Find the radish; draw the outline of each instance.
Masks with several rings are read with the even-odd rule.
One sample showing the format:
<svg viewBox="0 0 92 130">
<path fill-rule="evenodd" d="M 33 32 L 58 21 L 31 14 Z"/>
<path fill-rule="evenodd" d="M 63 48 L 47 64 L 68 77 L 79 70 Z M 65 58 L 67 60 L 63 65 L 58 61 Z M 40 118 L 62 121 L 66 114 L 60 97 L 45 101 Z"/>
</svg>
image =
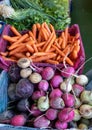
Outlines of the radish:
<svg viewBox="0 0 92 130">
<path fill-rule="evenodd" d="M 63 109 L 65 106 L 63 99 L 60 97 L 53 97 L 55 98 L 51 98 L 50 101 L 50 106 L 55 109 Z"/>
<path fill-rule="evenodd" d="M 53 89 L 50 94 L 49 97 L 52 98 L 57 97 L 61 97 L 63 93 L 62 92 L 59 88 L 55 88 L 57 89 Z"/>
<path fill-rule="evenodd" d="M 71 76 L 75 73 L 75 69 L 72 67 L 66 67 L 68 68 L 63 68 L 61 72 L 61 74 L 62 76 L 67 78 Z"/>
<path fill-rule="evenodd" d="M 73 86 L 73 90 L 75 94 L 75 96 L 78 96 L 79 97 L 81 92 L 84 90 L 84 87 L 78 84 L 73 84 L 72 88 Z"/>
<path fill-rule="evenodd" d="M 59 120 L 65 122 L 69 122 L 73 120 L 74 118 L 74 109 L 72 108 L 65 108 L 59 112 L 58 117 Z"/>
<path fill-rule="evenodd" d="M 39 98 L 45 95 L 45 92 L 37 90 L 34 92 L 33 91 L 32 98 L 33 100 L 37 100 Z"/>
<path fill-rule="evenodd" d="M 25 119 L 24 115 L 16 115 L 12 118 L 11 119 L 10 124 L 16 126 L 23 126 L 26 122 L 26 117 Z"/>
<path fill-rule="evenodd" d="M 55 75 L 51 80 L 51 84 L 53 88 L 56 88 L 60 86 L 61 85 L 59 84 L 63 82 L 63 78 L 59 75 Z"/>
<path fill-rule="evenodd" d="M 66 93 L 62 95 L 62 97 L 64 101 L 66 107 L 73 107 L 75 102 L 75 99 L 73 95 L 69 93 Z"/>
<path fill-rule="evenodd" d="M 38 85 L 39 90 L 42 91 L 47 91 L 48 90 L 49 84 L 46 80 L 41 80 L 39 84 Z"/>
<path fill-rule="evenodd" d="M 82 85 L 82 86 L 87 84 L 88 82 L 88 77 L 85 75 L 78 75 L 80 76 L 76 77 L 76 83 Z"/>
<path fill-rule="evenodd" d="M 53 75 L 54 77 L 54 72 L 53 68 L 49 67 L 45 67 L 42 72 L 42 78 L 46 80 L 48 80 L 52 79 Z"/>
<path fill-rule="evenodd" d="M 39 128 L 48 128 L 48 127 L 50 124 L 50 120 L 49 120 L 44 116 L 40 117 L 37 117 L 34 121 L 34 127 Z"/>
<path fill-rule="evenodd" d="M 61 122 L 58 120 L 57 122 L 56 120 L 55 127 L 59 130 L 67 129 L 68 125 L 68 123 L 66 122 Z"/>
<path fill-rule="evenodd" d="M 42 114 L 42 113 L 37 107 L 34 103 L 31 107 L 31 109 L 28 108 L 28 110 L 32 116 L 33 115 L 35 117 L 36 117 Z"/>
<path fill-rule="evenodd" d="M 57 118 L 58 110 L 50 108 L 46 111 L 46 113 L 45 114 L 48 119 L 51 120 L 55 120 Z"/>
<path fill-rule="evenodd" d="M 49 101 L 48 94 L 47 96 L 43 96 L 39 98 L 37 103 L 38 105 L 38 109 L 41 111 L 46 111 L 49 107 Z"/>
</svg>

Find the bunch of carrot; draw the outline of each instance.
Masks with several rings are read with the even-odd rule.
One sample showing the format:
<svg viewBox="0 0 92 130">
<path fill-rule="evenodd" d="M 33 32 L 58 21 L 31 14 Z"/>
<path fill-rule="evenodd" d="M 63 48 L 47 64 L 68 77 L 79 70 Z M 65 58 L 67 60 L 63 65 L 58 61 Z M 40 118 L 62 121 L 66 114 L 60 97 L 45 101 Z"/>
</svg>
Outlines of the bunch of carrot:
<svg viewBox="0 0 92 130">
<path fill-rule="evenodd" d="M 11 26 L 11 28 L 10 28 L 14 35 L 13 36 L 3 35 L 3 39 L 7 40 L 9 42 L 9 46 L 8 44 L 7 48 L 6 52 L 0 52 L 0 55 L 6 60 L 16 61 L 15 62 L 19 59 L 23 57 L 26 57 L 30 59 L 34 62 L 44 62 L 54 64 L 58 64 L 64 62 L 65 62 L 72 66 L 74 65 L 74 63 L 78 57 L 78 55 L 80 48 L 80 42 L 79 37 L 80 37 L 79 33 L 74 36 L 70 35 L 68 26 L 58 37 L 57 35 L 54 28 L 51 24 L 49 25 L 45 24 L 47 23 L 45 22 L 42 24 L 37 23 L 32 26 L 32 30 L 31 30 L 26 33 L 22 35 L 15 27 Z"/>
</svg>

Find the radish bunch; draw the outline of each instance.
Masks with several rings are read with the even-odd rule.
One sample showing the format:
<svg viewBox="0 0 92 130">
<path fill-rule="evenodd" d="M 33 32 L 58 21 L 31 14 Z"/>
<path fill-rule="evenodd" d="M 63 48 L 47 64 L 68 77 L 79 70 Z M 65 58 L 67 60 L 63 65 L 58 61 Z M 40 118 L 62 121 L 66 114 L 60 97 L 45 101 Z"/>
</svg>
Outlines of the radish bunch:
<svg viewBox="0 0 92 130">
<path fill-rule="evenodd" d="M 11 104 L 16 108 L 16 112 L 12 109 L 15 113 L 15 115 L 11 118 L 9 123 L 12 125 L 19 126 L 28 125 L 26 126 L 41 128 L 54 128 L 58 130 L 66 129 L 75 126 L 78 128 L 82 127 L 81 123 L 87 126 L 86 123 L 82 122 L 81 119 L 86 119 L 87 121 L 91 119 L 92 117 L 92 95 L 91 91 L 87 91 L 86 92 L 85 87 L 88 82 L 88 80 L 87 76 L 83 75 L 75 75 L 75 71 L 73 67 L 69 67 L 61 69 L 49 66 L 45 67 L 44 66 L 40 68 L 33 66 L 31 66 L 31 62 L 30 60 L 30 65 L 28 60 L 24 60 L 24 61 L 20 59 L 18 62 L 17 67 L 19 67 L 18 74 L 20 69 L 20 76 L 17 77 L 21 77 L 16 83 L 12 80 L 9 86 L 9 89 L 8 94 L 12 102 L 16 102 Z M 14 94 L 14 97 L 11 95 Z M 26 63 L 24 62 L 28 62 L 28 64 Z M 72 124 L 76 123 L 76 125 Z"/>
</svg>

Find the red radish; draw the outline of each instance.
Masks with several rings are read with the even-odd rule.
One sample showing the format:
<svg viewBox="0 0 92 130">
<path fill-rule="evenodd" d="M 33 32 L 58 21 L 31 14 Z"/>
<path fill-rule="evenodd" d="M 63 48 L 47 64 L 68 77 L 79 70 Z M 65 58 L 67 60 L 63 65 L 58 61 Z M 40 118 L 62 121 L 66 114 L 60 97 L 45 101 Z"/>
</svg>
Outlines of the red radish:
<svg viewBox="0 0 92 130">
<path fill-rule="evenodd" d="M 62 97 L 64 101 L 66 107 L 73 107 L 75 103 L 75 99 L 73 95 L 69 93 L 66 93 L 62 95 Z"/>
<path fill-rule="evenodd" d="M 16 126 L 23 126 L 26 122 L 26 117 L 25 119 L 24 115 L 16 115 L 12 118 L 11 119 L 10 124 Z"/>
<path fill-rule="evenodd" d="M 67 78 L 74 74 L 75 73 L 75 69 L 72 67 L 66 67 L 68 68 L 63 68 L 61 72 L 61 74 L 62 76 Z"/>
<path fill-rule="evenodd" d="M 58 110 L 50 108 L 46 111 L 46 113 L 45 114 L 48 119 L 51 120 L 55 120 L 57 118 Z"/>
<path fill-rule="evenodd" d="M 79 97 L 80 93 L 84 90 L 84 87 L 78 84 L 73 84 L 72 88 L 73 86 L 73 92 L 74 90 L 75 95 Z"/>
<path fill-rule="evenodd" d="M 59 75 L 55 75 L 51 80 L 51 83 L 52 87 L 56 88 L 60 86 L 60 82 L 61 84 L 63 82 L 63 78 Z"/>
<path fill-rule="evenodd" d="M 55 88 L 57 89 L 53 89 L 50 94 L 49 97 L 52 98 L 57 97 L 61 97 L 63 93 L 62 92 L 59 88 Z"/>
<path fill-rule="evenodd" d="M 39 84 L 38 85 L 39 90 L 42 91 L 47 91 L 48 90 L 49 84 L 46 80 L 41 80 Z"/>
<path fill-rule="evenodd" d="M 28 111 L 31 112 L 29 113 L 36 117 L 42 114 L 42 113 L 37 107 L 34 103 L 31 107 L 31 111 L 28 107 Z"/>
<path fill-rule="evenodd" d="M 50 124 L 50 120 L 49 120 L 44 116 L 40 117 L 37 117 L 34 121 L 34 127 L 39 128 L 47 128 Z"/>
<path fill-rule="evenodd" d="M 72 108 L 65 108 L 59 112 L 58 116 L 59 120 L 65 122 L 69 122 L 73 120 L 74 118 L 74 109 Z"/>
<path fill-rule="evenodd" d="M 52 79 L 53 75 L 54 77 L 54 72 L 53 68 L 49 67 L 45 67 L 42 72 L 42 78 L 46 80 L 48 80 Z"/>
<path fill-rule="evenodd" d="M 56 120 L 55 127 L 59 130 L 67 129 L 68 125 L 68 123 L 66 122 L 61 122 L 58 120 L 57 122 Z"/>
<path fill-rule="evenodd" d="M 42 96 L 46 95 L 45 94 L 45 92 L 37 90 L 32 94 L 32 99 L 35 100 L 36 100 Z"/>
<path fill-rule="evenodd" d="M 55 109 L 60 109 L 64 108 L 65 105 L 63 99 L 59 97 L 53 97 L 55 98 L 51 98 L 50 101 L 50 106 Z"/>
</svg>

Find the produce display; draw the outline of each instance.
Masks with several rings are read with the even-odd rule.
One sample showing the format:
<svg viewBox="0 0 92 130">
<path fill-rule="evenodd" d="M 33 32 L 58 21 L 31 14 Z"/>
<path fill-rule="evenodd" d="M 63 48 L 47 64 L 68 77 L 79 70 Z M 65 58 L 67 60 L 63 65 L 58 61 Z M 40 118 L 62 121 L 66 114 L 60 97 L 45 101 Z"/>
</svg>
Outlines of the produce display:
<svg viewBox="0 0 92 130">
<path fill-rule="evenodd" d="M 0 5 L 0 9 L 1 19 L 7 23 L 13 25 L 19 30 L 31 29 L 31 26 L 35 23 L 43 23 L 45 20 L 47 23 L 51 23 L 54 26 L 56 30 L 62 30 L 66 28 L 70 23 L 69 8 L 69 0 L 48 0 L 50 1 L 44 0 L 10 0 L 11 6 L 4 5 Z"/>
<path fill-rule="evenodd" d="M 92 89 L 91 85 L 92 83 L 91 72 L 88 72 L 88 74 L 83 74 L 84 65 L 87 61 L 85 63 L 85 53 L 80 32 L 78 24 L 76 24 L 69 26 L 71 20 L 69 12 L 69 0 L 14 0 L 10 0 L 10 5 L 0 4 L 0 19 L 2 20 L 0 26 L 1 27 L 0 34 L 0 67 L 1 71 L 0 76 L 0 124 L 4 125 L 9 128 L 11 126 L 15 130 L 24 128 L 25 129 L 33 129 L 37 130 L 41 129 L 43 130 L 47 129 L 58 130 L 73 129 L 71 128 L 86 130 L 92 128 Z"/>
<path fill-rule="evenodd" d="M 91 90 L 85 90 L 85 86 L 89 83 L 88 77 L 86 75 L 82 74 L 78 75 L 73 67 L 69 67 L 61 69 L 52 65 L 50 66 L 41 66 L 39 67 L 34 65 L 30 59 L 26 58 L 21 58 L 16 62 L 18 63 L 13 63 L 10 67 L 7 73 L 9 76 L 10 81 L 9 86 L 7 91 L 8 91 L 9 100 L 7 110 L 2 113 L 1 113 L 0 117 L 4 116 L 3 119 L 1 117 L 0 121 L 1 123 L 10 124 L 14 126 L 25 126 L 35 128 L 51 128 L 59 130 L 70 128 L 88 129 L 91 125 L 90 122 L 92 118 L 92 95 Z M 6 113 L 7 112 L 6 118 L 4 114 Z"/>
</svg>

